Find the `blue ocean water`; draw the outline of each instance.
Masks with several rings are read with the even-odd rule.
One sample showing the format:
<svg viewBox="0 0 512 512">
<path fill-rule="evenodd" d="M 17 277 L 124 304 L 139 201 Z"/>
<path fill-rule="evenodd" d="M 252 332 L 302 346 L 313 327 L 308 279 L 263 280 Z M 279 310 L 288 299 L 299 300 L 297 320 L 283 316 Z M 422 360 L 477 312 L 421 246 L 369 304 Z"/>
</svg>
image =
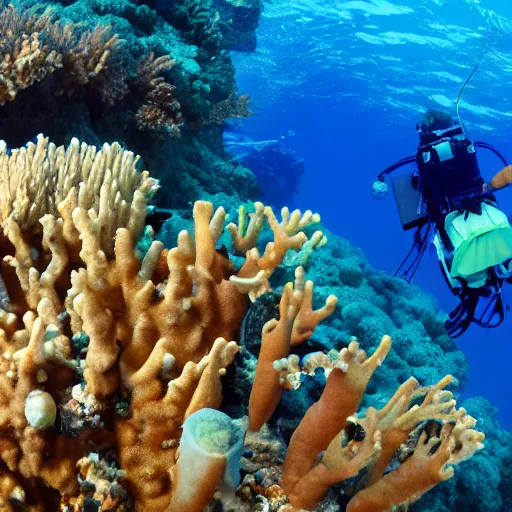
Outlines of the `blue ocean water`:
<svg viewBox="0 0 512 512">
<path fill-rule="evenodd" d="M 394 271 L 410 248 L 412 232 L 403 232 L 391 194 L 386 201 L 375 201 L 371 195 L 371 185 L 380 171 L 400 158 L 414 154 L 419 143 L 415 127 L 427 108 L 443 108 L 454 113 L 456 95 L 476 64 L 481 61 L 479 69 L 465 91 L 460 104 L 461 115 L 471 138 L 495 144 L 511 162 L 510 130 L 512 126 L 512 4 L 507 0 L 415 0 L 390 2 L 385 0 L 299 0 L 275 0 L 267 5 L 258 30 L 258 50 L 253 54 L 234 54 L 239 90 L 252 96 L 256 115 L 244 121 L 244 134 L 256 140 L 279 139 L 306 160 L 306 170 L 294 206 L 319 211 L 327 227 L 363 249 L 373 266 L 390 272 Z M 512 428 L 509 392 L 511 382 L 512 320 L 509 316 L 497 330 L 472 328 L 456 342 L 467 355 L 471 366 L 469 381 L 463 391 L 465 396 L 486 396 L 500 409 L 500 417 L 505 427 Z M 444 310 L 450 311 L 456 304 L 441 275 L 434 254 L 430 252 L 424 259 L 415 280 L 418 285 L 436 297 Z M 490 154 L 480 153 L 479 159 L 484 178 L 489 179 L 500 169 L 500 162 Z M 499 192 L 500 207 L 510 216 L 512 212 L 512 189 Z"/>
</svg>

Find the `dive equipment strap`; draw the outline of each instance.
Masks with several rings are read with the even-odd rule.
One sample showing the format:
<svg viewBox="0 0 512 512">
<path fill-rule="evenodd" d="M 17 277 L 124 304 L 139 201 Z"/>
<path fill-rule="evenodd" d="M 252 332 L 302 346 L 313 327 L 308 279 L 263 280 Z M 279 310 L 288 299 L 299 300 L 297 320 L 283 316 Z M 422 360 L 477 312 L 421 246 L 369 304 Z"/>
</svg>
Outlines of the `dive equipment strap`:
<svg viewBox="0 0 512 512">
<path fill-rule="evenodd" d="M 401 159 L 394 164 L 388 167 L 377 176 L 376 180 L 381 181 L 379 182 L 384 182 L 386 178 L 389 174 L 397 169 L 402 167 L 408 164 L 416 162 L 416 156 L 410 156 Z"/>
</svg>

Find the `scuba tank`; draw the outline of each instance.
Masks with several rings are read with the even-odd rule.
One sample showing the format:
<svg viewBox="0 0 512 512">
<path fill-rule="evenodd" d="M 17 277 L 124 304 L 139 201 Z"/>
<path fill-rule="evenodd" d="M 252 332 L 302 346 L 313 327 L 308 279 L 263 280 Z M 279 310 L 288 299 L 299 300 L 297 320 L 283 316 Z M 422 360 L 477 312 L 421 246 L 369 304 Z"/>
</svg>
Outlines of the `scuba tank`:
<svg viewBox="0 0 512 512">
<path fill-rule="evenodd" d="M 390 175 L 395 200 L 404 231 L 424 225 L 432 218 L 437 218 L 453 210 L 461 208 L 465 201 L 475 198 L 495 200 L 492 191 L 500 189 L 512 183 L 512 168 L 500 152 L 492 145 L 479 141 L 473 142 L 468 138 L 461 125 L 456 123 L 448 128 L 427 131 L 419 129 L 420 141 L 416 155 L 403 158 L 381 172 L 374 181 L 372 194 L 377 199 L 384 199 L 387 194 L 386 178 Z M 476 149 L 488 149 L 497 156 L 505 166 L 486 185 L 479 168 Z M 416 164 L 416 168 L 397 172 L 410 164 Z"/>
<path fill-rule="evenodd" d="M 417 152 L 416 159 L 424 200 L 429 213 L 435 216 L 446 213 L 458 207 L 456 203 L 458 198 L 463 197 L 476 191 L 481 191 L 484 183 L 477 160 L 475 146 L 472 141 L 468 138 L 459 124 L 455 124 L 449 128 L 424 132 L 419 130 L 420 142 Z"/>
</svg>

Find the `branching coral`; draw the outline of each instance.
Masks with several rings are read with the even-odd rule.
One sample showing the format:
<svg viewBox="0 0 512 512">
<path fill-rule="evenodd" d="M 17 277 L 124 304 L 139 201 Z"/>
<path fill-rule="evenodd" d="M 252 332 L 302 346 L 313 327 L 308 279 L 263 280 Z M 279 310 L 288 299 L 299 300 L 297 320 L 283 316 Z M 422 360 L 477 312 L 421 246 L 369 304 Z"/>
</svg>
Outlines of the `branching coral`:
<svg viewBox="0 0 512 512">
<path fill-rule="evenodd" d="M 220 484 L 234 490 L 242 450 L 243 428 L 218 411 L 222 401 L 222 377 L 240 349 L 235 340 L 250 303 L 271 289 L 269 280 L 291 250 L 306 260 L 314 247 L 326 242 L 320 230 L 308 238 L 304 230 L 321 220 L 315 213 L 283 210 L 279 221 L 272 209 L 258 202 L 250 215 L 241 207 L 237 224 L 228 224 L 234 253 L 246 258 L 237 270 L 225 250 L 216 249 L 227 221 L 225 210 L 199 200 L 193 208 L 194 233 L 181 231 L 176 247 L 164 252 L 162 242 L 152 241 L 141 262 L 135 247 L 143 232 L 148 203 L 159 184 L 145 172 L 137 172 L 138 158 L 115 143 L 98 149 L 73 140 L 68 148 L 53 146 L 41 135 L 35 144 L 8 153 L 3 143 L 0 153 L 0 221 L 6 297 L 0 316 L 0 457 L 3 467 L 0 503 L 10 509 L 81 511 L 93 505 L 120 512 L 129 509 L 132 498 L 135 510 L 202 511 Z M 483 435 L 474 429 L 476 421 L 457 405 L 447 387 L 450 375 L 433 386 L 421 387 L 413 377 L 402 384 L 386 406 L 357 411 L 372 376 L 392 348 L 387 335 L 369 358 L 355 340 L 339 352 L 309 355 L 302 370 L 297 356 L 289 353 L 310 338 L 320 322 L 334 313 L 337 299 L 331 295 L 320 309 L 313 308 L 313 281 L 307 281 L 302 267 L 295 270 L 295 282 L 284 285 L 278 317 L 265 325 L 249 406 L 248 424 L 252 437 L 274 413 L 284 388 L 298 388 L 305 375 L 327 369 L 326 385 L 318 401 L 309 409 L 292 436 L 284 462 L 270 486 L 259 485 L 258 491 L 275 497 L 276 510 L 314 509 L 334 483 L 354 479 L 345 485 L 349 511 L 390 511 L 394 506 L 412 502 L 440 482 L 453 476 L 452 466 L 471 457 L 482 445 Z M 257 248 L 261 232 L 267 223 L 274 237 L 260 254 Z"/>
<path fill-rule="evenodd" d="M 42 80 L 49 74 L 53 73 L 57 69 L 62 67 L 62 56 L 47 46 L 42 44 L 36 32 L 20 40 L 14 48 L 12 53 L 2 54 L 3 59 L 0 77 L 0 106 L 15 99 L 18 90 L 25 89 Z"/>
<path fill-rule="evenodd" d="M 359 404 L 372 375 L 385 358 L 391 346 L 391 338 L 385 337 L 373 355 L 369 359 L 354 340 L 336 356 L 333 352 L 329 357 L 311 356 L 306 362 L 308 368 L 301 371 L 308 373 L 324 366 L 328 371 L 327 383 L 319 401 L 309 409 L 291 438 L 283 468 L 281 488 L 288 497 L 289 505 L 278 510 L 290 512 L 299 509 L 313 510 L 322 500 L 332 485 L 356 477 L 355 483 L 347 486 L 347 495 L 353 496 L 348 505 L 348 512 L 370 511 L 381 512 L 391 511 L 396 506 L 412 503 L 437 484 L 452 477 L 454 473 L 453 465 L 472 457 L 474 453 L 482 448 L 483 434 L 473 429 L 477 422 L 462 409 L 457 409 L 452 393 L 443 389 L 451 382 L 451 376 L 447 376 L 436 385 L 422 388 L 414 378 L 409 379 L 397 391 L 385 407 L 380 410 L 370 407 L 363 414 L 355 415 Z M 279 372 L 282 384 L 289 389 L 298 381 L 296 374 L 301 372 L 298 362 L 291 357 L 273 366 Z M 384 474 L 394 460 L 402 462 L 399 468 Z"/>
<path fill-rule="evenodd" d="M 313 297 L 313 281 L 305 281 L 304 271 L 300 266 L 296 273 L 295 287 L 290 282 L 285 286 L 280 304 L 280 319 L 270 321 L 263 327 L 261 347 L 254 383 L 251 394 L 249 406 L 250 430 L 257 431 L 270 418 L 281 398 L 283 388 L 280 384 L 280 378 L 276 370 L 275 362 L 287 357 L 291 346 L 298 345 L 309 338 L 318 324 L 333 312 L 337 302 L 336 297 L 330 296 L 322 309 L 314 311 L 312 303 Z"/>
<path fill-rule="evenodd" d="M 277 266 L 284 262 L 289 250 L 295 251 L 301 261 L 305 261 L 309 258 L 319 236 L 320 232 L 316 231 L 309 240 L 302 229 L 320 222 L 320 216 L 308 210 L 302 214 L 298 209 L 290 212 L 288 208 L 282 208 L 281 213 L 282 219 L 280 223 L 271 207 L 265 207 L 261 202 L 255 202 L 255 212 L 249 215 L 250 219 L 248 223 L 245 207 L 240 207 L 238 225 L 231 223 L 227 226 L 232 238 L 233 250 L 235 254 L 247 256 L 237 275 L 230 278 L 242 292 L 248 293 L 252 301 L 271 289 L 268 280 Z M 267 244 L 264 252 L 261 256 L 256 246 L 258 237 L 266 221 L 274 234 L 274 241 Z"/>
<path fill-rule="evenodd" d="M 54 43 L 62 53 L 62 69 L 57 78 L 58 82 L 56 94 L 64 94 L 69 97 L 79 88 L 86 86 L 91 93 L 99 97 L 104 104 L 112 106 L 128 93 L 128 87 L 126 81 L 126 72 L 123 68 L 123 54 L 121 48 L 122 42 L 116 34 L 112 34 L 111 27 L 98 25 L 93 31 L 85 31 L 80 34 L 72 24 L 63 25 L 62 29 L 60 24 L 56 23 L 50 32 L 53 36 Z"/>
<path fill-rule="evenodd" d="M 138 66 L 137 73 L 138 77 L 136 83 L 146 97 L 144 104 L 139 108 L 136 114 L 136 118 L 137 126 L 142 130 L 150 130 L 160 132 L 165 132 L 173 136 L 178 136 L 183 122 L 179 103 L 175 97 L 175 88 L 162 77 L 159 74 L 172 68 L 175 62 L 168 56 L 163 56 L 155 59 L 153 54 L 149 54 L 146 58 L 141 59 Z"/>
<path fill-rule="evenodd" d="M 74 139 L 67 148 L 55 146 L 40 134 L 36 143 L 30 143 L 25 147 L 8 152 L 4 142 L 0 142 L 0 225 L 17 250 L 29 252 L 26 239 L 22 247 L 23 233 L 39 233 L 45 229 L 39 221 L 46 215 L 62 217 L 60 221 L 46 221 L 53 225 L 60 224 L 66 242 L 76 250 L 80 244 L 79 233 L 73 223 L 73 212 L 78 205 L 90 220 L 93 233 L 98 235 L 98 243 L 107 256 L 113 253 L 113 236 L 118 228 L 126 226 L 137 240 L 142 234 L 147 204 L 158 188 L 157 180 L 149 177 L 148 172 L 138 173 L 136 167 L 140 158 L 116 144 L 104 144 L 100 150 Z"/>
<path fill-rule="evenodd" d="M 35 144 L 0 155 L 0 182 L 3 188 L 0 223 L 3 231 L 4 279 L 11 305 L 0 313 L 0 457 L 7 470 L 2 476 L 2 503 L 21 503 L 36 509 L 83 510 L 92 502 L 125 511 L 132 495 L 136 510 L 201 511 L 224 479 L 232 489 L 236 483 L 236 464 L 240 457 L 242 432 L 227 419 L 208 412 L 205 426 L 193 427 L 199 438 L 181 440 L 182 425 L 203 425 L 196 413 L 222 406 L 222 378 L 240 348 L 234 341 L 250 302 L 270 288 L 268 280 L 290 250 L 299 251 L 309 244 L 303 229 L 319 220 L 314 213 L 283 210 L 280 222 L 271 209 L 257 202 L 249 219 L 241 207 L 238 224 L 228 225 L 235 252 L 246 256 L 238 272 L 224 252 L 215 249 L 225 226 L 225 211 L 202 201 L 194 205 L 194 235 L 181 231 L 176 247 L 164 253 L 161 242 L 153 241 L 141 262 L 134 247 L 143 230 L 147 206 L 158 185 L 152 178 L 136 171 L 137 157 L 115 144 L 98 149 L 73 141 L 68 148 L 52 146 L 42 135 Z M 463 409 L 456 410 L 452 394 L 444 390 L 451 377 L 423 389 L 414 378 L 406 381 L 383 409 L 368 408 L 362 415 L 356 412 L 370 379 L 391 348 L 391 340 L 386 336 L 374 354 L 368 358 L 355 341 L 335 355 L 308 357 L 306 374 L 324 365 L 330 370 L 322 396 L 309 410 L 292 436 L 276 491 L 279 505 L 289 501 L 286 507 L 313 509 L 332 484 L 357 476 L 348 511 L 370 510 L 385 511 L 404 502 L 411 502 L 454 473 L 450 466 L 470 457 L 480 448 L 483 435 L 473 429 L 475 422 Z M 308 340 L 319 323 L 334 312 L 336 297 L 329 297 L 323 309 L 313 309 L 313 284 L 298 267 L 295 284 L 285 285 L 280 304 L 280 318 L 267 323 L 249 406 L 249 428 L 256 432 L 274 411 L 281 395 L 281 385 L 293 387 L 301 370 L 290 349 Z M 273 239 L 261 254 L 255 247 L 265 222 L 272 228 Z M 204 464 L 192 476 L 187 473 L 199 456 Z M 384 474 L 399 453 L 400 468 Z M 113 451 L 115 458 L 109 461 L 104 457 Z"/>
<path fill-rule="evenodd" d="M 11 5 L 0 12 L 0 26 L 6 35 L 0 43 L 0 51 L 3 61 L 0 71 L 0 106 L 15 99 L 18 92 L 29 87 L 53 74 L 55 80 L 51 87 L 54 95 L 69 98 L 81 90 L 90 98 L 98 100 L 107 107 L 112 107 L 129 94 L 132 90 L 145 98 L 136 115 L 137 126 L 141 129 L 161 131 L 174 135 L 179 135 L 179 128 L 183 123 L 180 104 L 175 97 L 175 87 L 158 75 L 172 67 L 174 61 L 167 55 L 155 58 L 153 52 L 142 56 L 132 71 L 132 63 L 121 39 L 107 26 L 97 25 L 93 30 L 85 30 L 78 24 L 68 23 L 64 24 L 55 19 L 53 11 L 48 10 L 41 16 L 33 15 L 20 11 Z"/>
<path fill-rule="evenodd" d="M 15 99 L 18 90 L 25 89 L 42 80 L 49 74 L 62 67 L 62 55 L 48 44 L 40 41 L 39 32 L 51 26 L 51 16 L 48 11 L 41 17 L 21 15 L 13 6 L 9 6 L 0 12 L 0 25 L 5 35 L 0 41 L 0 52 L 2 59 L 0 74 L 0 106 Z"/>
<path fill-rule="evenodd" d="M 288 249 L 299 250 L 308 238 L 301 230 L 315 217 L 311 214 L 292 213 L 279 223 L 270 209 L 262 208 L 276 236 L 261 257 L 254 248 L 258 238 L 243 232 L 243 226 L 231 226 L 238 247 L 247 249 L 246 262 L 237 273 L 227 255 L 215 249 L 225 225 L 225 211 L 206 202 L 197 202 L 194 208 L 194 235 L 181 231 L 177 246 L 164 254 L 161 242 L 154 241 L 141 262 L 134 247 L 143 230 L 148 201 L 158 187 L 155 181 L 135 168 L 138 158 L 116 144 L 99 149 L 73 141 L 68 148 L 54 146 L 41 136 L 36 144 L 0 156 L 0 178 L 3 188 L 1 226 L 4 232 L 4 279 L 12 305 L 0 314 L 0 458 L 12 474 L 5 477 L 5 500 L 22 488 L 27 506 L 42 507 L 37 494 L 52 508 L 59 500 L 63 510 L 79 510 L 83 500 L 98 500 L 98 490 L 87 493 L 76 477 L 76 468 L 93 453 L 117 452 L 118 463 L 109 484 L 103 479 L 104 499 L 112 501 L 112 485 L 129 486 L 137 510 L 176 510 L 175 502 L 188 509 L 182 488 L 188 484 L 175 466 L 183 422 L 198 410 L 221 406 L 221 377 L 239 349 L 234 340 L 249 304 L 247 293 L 258 290 L 282 262 Z M 296 316 L 299 320 L 295 330 L 298 337 L 317 320 L 306 299 Z M 200 491 L 206 501 L 212 499 L 207 490 Z M 161 271 L 163 257 L 168 271 Z"/>
<path fill-rule="evenodd" d="M 253 491 L 268 498 L 271 510 L 291 512 L 295 510 L 315 510 L 334 484 L 347 481 L 345 485 L 346 497 L 352 497 L 346 511 L 362 511 L 389 512 L 396 506 L 412 503 L 437 484 L 454 476 L 453 466 L 472 457 L 481 448 L 484 435 L 474 429 L 476 422 L 463 408 L 457 409 L 452 393 L 444 389 L 453 381 L 449 374 L 433 386 L 421 387 L 416 379 L 411 378 L 401 385 L 389 402 L 380 410 L 370 407 L 361 413 L 357 411 L 373 374 L 384 361 L 391 348 L 391 339 L 386 335 L 370 358 L 355 339 L 339 352 L 333 350 L 328 354 L 316 353 L 305 356 L 302 369 L 297 355 L 288 355 L 290 347 L 308 339 L 320 321 L 333 313 L 337 299 L 329 297 L 324 309 L 314 312 L 311 306 L 313 283 L 309 282 L 304 289 L 304 275 L 302 269 L 296 269 L 295 291 L 291 283 L 285 286 L 280 305 L 280 319 L 271 321 L 263 328 L 261 348 L 249 405 L 249 427 L 255 431 L 273 414 L 281 396 L 280 385 L 287 389 L 298 389 L 311 376 L 324 369 L 327 377 L 325 387 L 318 401 L 308 410 L 293 434 L 289 443 L 281 475 L 278 469 L 265 485 L 252 486 Z M 258 214 L 252 218 L 253 227 L 258 224 Z"/>
<path fill-rule="evenodd" d="M 108 105 L 123 96 L 127 91 L 123 79 L 110 64 L 117 59 L 109 59 L 112 52 L 117 50 L 119 43 L 118 36 L 112 34 L 109 27 L 98 26 L 94 31 L 84 31 L 72 24 L 62 24 L 54 19 L 53 13 L 48 10 L 40 16 L 18 11 L 14 6 L 10 5 L 0 12 L 0 26 L 4 35 L 0 44 L 0 50 L 3 60 L 0 76 L 0 105 L 14 100 L 19 90 L 25 89 L 42 80 L 51 73 L 57 73 L 57 87 L 55 93 L 70 95 L 78 88 L 87 84 L 96 91 Z"/>
</svg>

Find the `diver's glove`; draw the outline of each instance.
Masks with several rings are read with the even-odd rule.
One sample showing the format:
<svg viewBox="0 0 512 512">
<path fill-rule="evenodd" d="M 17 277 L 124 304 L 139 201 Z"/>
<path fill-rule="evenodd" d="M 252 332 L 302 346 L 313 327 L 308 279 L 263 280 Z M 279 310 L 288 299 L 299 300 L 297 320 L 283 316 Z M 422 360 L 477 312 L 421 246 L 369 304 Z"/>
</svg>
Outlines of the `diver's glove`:
<svg viewBox="0 0 512 512">
<path fill-rule="evenodd" d="M 383 181 L 377 179 L 373 184 L 372 194 L 375 199 L 381 200 L 385 198 L 387 194 L 388 190 L 387 184 Z"/>
</svg>

